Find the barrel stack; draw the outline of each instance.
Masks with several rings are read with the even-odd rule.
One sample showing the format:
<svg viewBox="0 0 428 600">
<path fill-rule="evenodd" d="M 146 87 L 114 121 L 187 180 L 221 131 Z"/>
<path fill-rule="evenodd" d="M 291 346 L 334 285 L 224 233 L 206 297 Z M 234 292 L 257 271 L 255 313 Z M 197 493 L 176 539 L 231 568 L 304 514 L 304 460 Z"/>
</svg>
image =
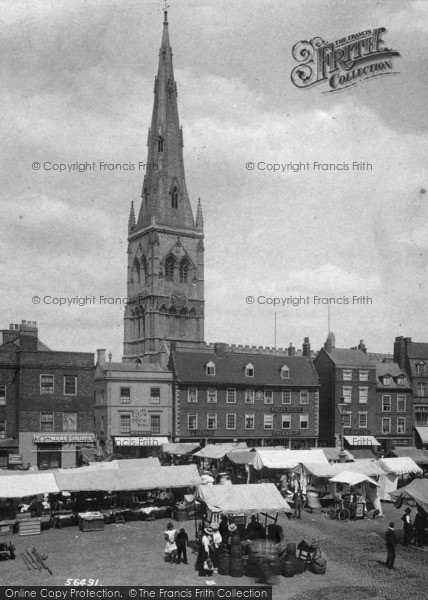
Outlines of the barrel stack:
<svg viewBox="0 0 428 600">
<path fill-rule="evenodd" d="M 233 577 L 242 577 L 244 574 L 244 563 L 242 555 L 242 549 L 240 535 L 238 531 L 234 531 L 231 536 L 230 555 L 230 575 Z"/>
</svg>

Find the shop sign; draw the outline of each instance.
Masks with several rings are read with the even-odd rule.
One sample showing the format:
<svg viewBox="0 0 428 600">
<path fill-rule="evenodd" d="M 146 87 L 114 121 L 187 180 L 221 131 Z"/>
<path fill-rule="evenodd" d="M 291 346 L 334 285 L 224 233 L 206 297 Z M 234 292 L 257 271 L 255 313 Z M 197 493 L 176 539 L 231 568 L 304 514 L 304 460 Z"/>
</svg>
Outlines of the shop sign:
<svg viewBox="0 0 428 600">
<path fill-rule="evenodd" d="M 283 431 L 273 431 L 272 434 L 274 436 L 283 436 L 281 437 L 288 436 L 286 437 L 292 436 L 301 435 L 301 432 L 299 431 L 287 431 L 286 433 Z"/>
<path fill-rule="evenodd" d="M 137 409 L 132 412 L 131 417 L 131 429 L 137 432 L 150 431 L 151 426 L 150 421 L 150 416 L 147 409 L 141 408 L 142 409 Z"/>
<path fill-rule="evenodd" d="M 303 407 L 282 406 L 280 407 L 270 407 L 270 412 L 275 413 L 298 413 L 303 412 Z"/>
<path fill-rule="evenodd" d="M 213 436 L 214 434 L 214 430 L 191 430 L 190 429 L 189 434 L 193 436 L 206 437 Z"/>
<path fill-rule="evenodd" d="M 93 434 L 50 434 L 46 435 L 40 434 L 42 435 L 33 435 L 33 444 L 39 444 L 43 443 L 52 444 L 95 444 L 95 439 Z"/>
<path fill-rule="evenodd" d="M 120 447 L 130 447 L 153 446 L 159 446 L 163 444 L 168 442 L 168 437 L 158 437 L 160 438 L 152 437 L 115 437 L 114 440 L 115 446 Z"/>
<path fill-rule="evenodd" d="M 22 464 L 22 455 L 16 454 L 9 454 L 8 459 L 9 464 Z"/>
<path fill-rule="evenodd" d="M 345 428 L 344 433 L 345 436 L 359 436 L 359 437 L 371 435 L 371 430 L 367 429 L 351 429 Z"/>
</svg>

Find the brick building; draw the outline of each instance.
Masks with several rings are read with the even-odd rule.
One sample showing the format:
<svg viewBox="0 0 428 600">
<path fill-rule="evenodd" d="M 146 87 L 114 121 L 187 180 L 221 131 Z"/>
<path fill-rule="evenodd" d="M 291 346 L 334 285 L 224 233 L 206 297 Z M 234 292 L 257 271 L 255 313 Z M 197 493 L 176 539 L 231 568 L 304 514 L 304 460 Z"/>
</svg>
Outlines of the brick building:
<svg viewBox="0 0 428 600">
<path fill-rule="evenodd" d="M 162 360 L 155 364 L 112 362 L 110 353 L 108 362 L 106 362 L 105 350 L 97 350 L 98 357 L 95 373 L 95 403 L 94 410 L 96 435 L 103 453 L 116 453 L 137 458 L 159 455 L 162 443 L 170 441 L 172 427 L 172 373 L 162 364 Z"/>
<path fill-rule="evenodd" d="M 412 387 L 404 369 L 400 368 L 398 364 L 392 361 L 384 361 L 376 364 L 376 386 L 377 396 L 375 418 L 373 430 L 376 438 L 381 443 L 383 452 L 388 453 L 396 446 L 413 446 L 412 424 L 413 418 L 413 408 Z"/>
<path fill-rule="evenodd" d="M 361 341 L 358 347 L 350 349 L 340 349 L 335 347 L 335 338 L 333 333 L 329 333 L 326 343 L 314 360 L 314 365 L 319 377 L 320 385 L 320 422 L 319 426 L 320 444 L 327 445 L 340 445 L 342 427 L 340 414 L 337 408 L 338 404 L 343 403 L 349 405 L 347 413 L 344 417 L 345 447 L 373 448 L 377 447 L 375 436 L 376 431 L 376 412 L 377 394 L 376 365 L 367 357 L 365 344 Z"/>
<path fill-rule="evenodd" d="M 20 325 L 11 325 L 9 329 L 1 331 L 0 363 L 0 436 L 12 442 L 2 450 L 2 464 L 6 467 L 6 460 L 11 464 L 10 455 L 19 456 L 18 463 L 36 465 L 40 468 L 73 467 L 80 463 L 82 449 L 94 448 L 93 391 L 93 355 L 89 353 L 52 351 L 39 340 L 36 323 L 23 321 Z"/>
<path fill-rule="evenodd" d="M 302 448 L 316 446 L 318 438 L 318 379 L 310 357 L 310 347 L 307 341 L 305 347 L 306 356 L 297 356 L 292 346 L 288 351 L 218 344 L 201 349 L 172 349 L 171 366 L 174 372 L 174 420 L 173 431 L 174 441 L 187 442 L 219 442 L 244 441 L 251 445 L 284 445 L 291 448 Z"/>
<path fill-rule="evenodd" d="M 399 336 L 395 338 L 394 347 L 394 360 L 406 373 L 411 382 L 413 399 L 413 412 L 414 442 L 417 447 L 428 447 L 428 343 L 424 343 L 412 342 L 412 338 Z"/>
</svg>

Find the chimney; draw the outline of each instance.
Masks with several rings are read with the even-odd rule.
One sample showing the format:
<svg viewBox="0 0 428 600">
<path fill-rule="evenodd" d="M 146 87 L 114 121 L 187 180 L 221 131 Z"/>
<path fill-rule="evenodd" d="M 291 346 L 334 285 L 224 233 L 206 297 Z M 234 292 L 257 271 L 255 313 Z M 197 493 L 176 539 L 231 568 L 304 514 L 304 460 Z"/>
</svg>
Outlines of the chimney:
<svg viewBox="0 0 428 600">
<path fill-rule="evenodd" d="M 310 358 L 311 354 L 311 349 L 310 344 L 309 337 L 305 337 L 304 340 L 302 347 L 303 355 L 304 356 Z"/>
<path fill-rule="evenodd" d="M 359 345 L 358 343 L 358 348 L 366 354 L 367 354 L 367 349 L 365 345 L 363 340 L 360 340 Z"/>
<path fill-rule="evenodd" d="M 393 350 L 394 361 L 399 365 L 402 370 L 404 370 L 406 366 L 406 358 L 408 349 L 408 345 L 412 343 L 411 337 L 403 338 L 403 336 L 398 336 L 395 340 Z"/>
<path fill-rule="evenodd" d="M 214 343 L 214 351 L 216 355 L 217 356 L 222 357 L 220 356 L 225 356 L 227 347 L 227 344 L 225 343 Z"/>
<path fill-rule="evenodd" d="M 295 356 L 295 348 L 290 341 L 290 345 L 288 349 L 288 356 Z"/>
<path fill-rule="evenodd" d="M 105 366 L 106 362 L 106 349 L 97 349 L 97 363 L 101 366 Z"/>
<path fill-rule="evenodd" d="M 334 348 L 335 350 L 335 335 L 333 332 L 329 332 L 327 338 L 327 339 L 324 345 L 324 349 L 328 352 L 331 352 Z"/>
</svg>

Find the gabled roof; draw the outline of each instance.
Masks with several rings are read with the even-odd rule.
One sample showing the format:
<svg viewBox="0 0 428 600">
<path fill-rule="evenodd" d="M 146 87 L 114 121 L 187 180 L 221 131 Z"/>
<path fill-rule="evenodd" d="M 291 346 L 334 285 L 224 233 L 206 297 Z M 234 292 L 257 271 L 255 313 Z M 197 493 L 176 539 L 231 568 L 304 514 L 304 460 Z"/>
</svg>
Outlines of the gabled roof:
<svg viewBox="0 0 428 600">
<path fill-rule="evenodd" d="M 389 389 L 411 389 L 411 385 L 404 370 L 401 369 L 397 363 L 393 362 L 385 362 L 380 363 L 376 363 L 376 367 L 377 387 L 386 387 Z M 383 377 L 388 375 L 393 378 L 391 385 L 385 386 L 382 381 Z M 404 385 L 398 385 L 396 380 L 399 376 L 404 377 L 405 382 Z"/>
<path fill-rule="evenodd" d="M 178 382 L 212 385 L 226 384 L 248 386 L 276 386 L 286 387 L 297 386 L 301 387 L 318 386 L 318 378 L 311 360 L 306 357 L 298 356 L 291 356 L 235 353 L 231 352 L 221 356 L 217 355 L 213 352 L 205 352 L 177 350 L 172 352 L 174 369 Z M 211 361 L 215 364 L 215 375 L 207 375 L 205 365 Z M 245 376 L 245 368 L 250 362 L 254 367 L 254 377 Z M 281 369 L 285 364 L 288 368 L 291 376 L 287 379 L 281 378 Z"/>
<path fill-rule="evenodd" d="M 374 366 L 367 355 L 361 350 L 357 348 L 353 349 L 344 349 L 334 348 L 329 352 L 324 349 L 327 354 L 336 365 L 342 367 L 369 367 L 374 368 Z"/>
</svg>

